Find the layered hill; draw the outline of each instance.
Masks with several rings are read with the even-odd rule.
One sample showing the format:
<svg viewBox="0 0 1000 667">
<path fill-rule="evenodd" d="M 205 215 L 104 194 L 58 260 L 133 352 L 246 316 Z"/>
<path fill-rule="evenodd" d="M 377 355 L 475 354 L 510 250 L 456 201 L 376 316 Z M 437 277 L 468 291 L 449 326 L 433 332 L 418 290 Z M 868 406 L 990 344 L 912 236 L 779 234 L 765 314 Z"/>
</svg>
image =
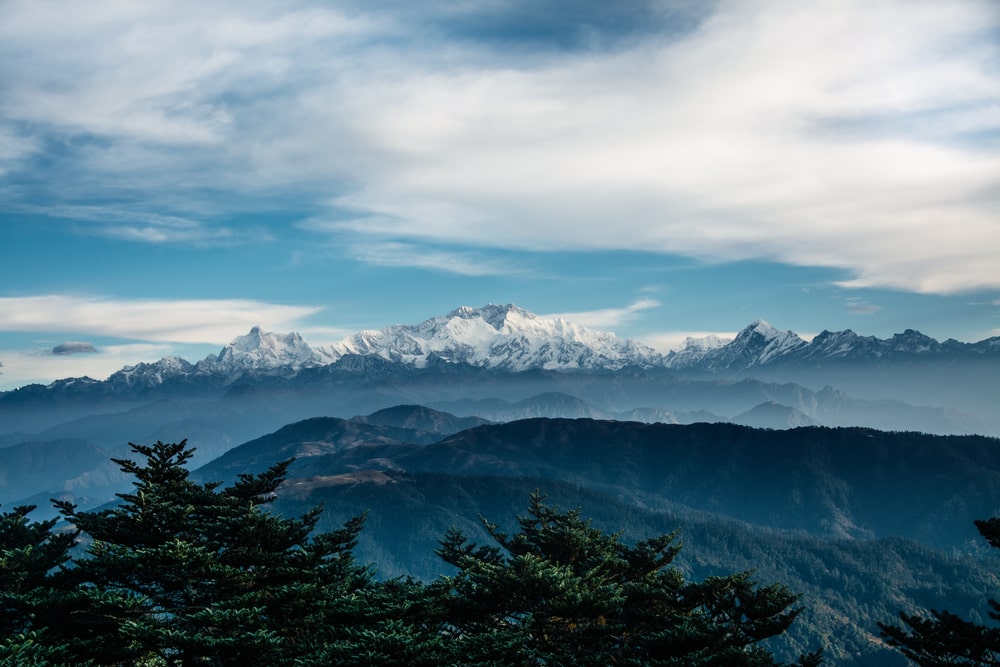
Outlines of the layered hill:
<svg viewBox="0 0 1000 667">
<path fill-rule="evenodd" d="M 973 344 L 939 343 L 911 331 L 883 342 L 848 332 L 821 334 L 809 342 L 758 320 L 729 342 L 715 338 L 689 342 L 682 352 L 664 356 L 641 344 L 555 318 L 543 318 L 511 305 L 459 309 L 417 324 L 356 333 L 333 346 L 312 347 L 298 334 L 268 333 L 257 327 L 196 364 L 175 357 L 125 367 L 105 380 L 71 378 L 0 393 L 0 447 L 6 447 L 7 476 L 0 478 L 0 503 L 23 498 L 17 479 L 35 479 L 29 452 L 63 451 L 69 438 L 117 457 L 127 451 L 127 443 L 186 439 L 197 448 L 196 463 L 206 463 L 236 445 L 294 422 L 317 416 L 347 419 L 400 405 L 424 405 L 465 418 L 502 422 L 533 417 L 580 417 L 666 423 L 729 422 L 779 429 L 810 425 L 851 426 L 945 434 L 1000 434 L 1000 353 L 996 338 Z M 116 476 L 96 472 L 83 456 L 66 453 L 67 466 L 54 466 L 44 489 L 100 499 L 118 490 Z"/>
<path fill-rule="evenodd" d="M 368 424 L 358 421 L 326 418 L 303 421 L 239 446 L 199 470 L 201 478 L 233 480 L 239 472 L 260 472 L 274 462 L 296 456 L 289 475 L 296 478 L 333 479 L 366 471 L 550 479 L 598 490 L 639 506 L 675 510 L 679 507 L 717 514 L 771 528 L 803 531 L 816 536 L 851 538 L 907 537 L 939 548 L 960 549 L 976 536 L 971 519 L 992 515 L 1000 503 L 1000 440 L 978 436 L 935 436 L 913 432 L 887 432 L 855 428 L 803 427 L 779 431 L 728 424 L 649 424 L 611 420 L 539 418 L 476 426 L 433 441 L 433 434 Z M 956 511 L 968 519 L 956 523 Z"/>
<path fill-rule="evenodd" d="M 878 638 L 877 622 L 892 622 L 898 611 L 925 608 L 982 609 L 994 585 L 989 558 L 971 523 L 1000 505 L 1000 444 L 996 439 L 809 427 L 776 432 L 725 424 L 670 425 L 585 419 L 530 419 L 501 424 L 483 424 L 428 443 L 392 441 L 383 430 L 358 438 L 359 429 L 337 420 L 307 420 L 241 446 L 194 474 L 201 479 L 234 479 L 238 473 L 262 471 L 268 460 L 298 454 L 278 495 L 276 508 L 296 515 L 321 502 L 327 508 L 323 526 L 331 529 L 351 516 L 368 513 L 358 550 L 361 558 L 375 563 L 382 576 L 413 575 L 430 580 L 449 570 L 433 555 L 438 541 L 450 527 L 458 527 L 481 542 L 486 539 L 478 515 L 511 529 L 530 492 L 539 489 L 564 508 L 578 507 L 604 529 L 638 539 L 680 528 L 684 547 L 678 565 L 694 578 L 751 568 L 762 581 L 780 581 L 803 593 L 803 615 L 777 649 L 789 657 L 809 647 L 825 646 L 829 665 L 904 665 Z M 413 407 L 400 407 L 399 414 L 412 413 Z"/>
</svg>

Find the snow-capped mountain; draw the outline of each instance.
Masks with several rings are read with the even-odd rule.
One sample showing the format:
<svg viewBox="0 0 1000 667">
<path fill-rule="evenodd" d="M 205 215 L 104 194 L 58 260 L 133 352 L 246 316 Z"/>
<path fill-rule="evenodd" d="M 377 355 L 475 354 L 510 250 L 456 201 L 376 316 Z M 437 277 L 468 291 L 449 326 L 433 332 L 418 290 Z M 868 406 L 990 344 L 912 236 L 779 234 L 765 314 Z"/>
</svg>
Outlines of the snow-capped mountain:
<svg viewBox="0 0 1000 667">
<path fill-rule="evenodd" d="M 53 392 L 119 393 L 148 390 L 168 385 L 177 388 L 224 388 L 245 378 L 295 379 L 304 370 L 326 367 L 369 374 L 375 363 L 388 375 L 399 365 L 419 369 L 459 363 L 505 373 L 535 369 L 570 371 L 615 371 L 626 367 L 667 368 L 681 374 L 724 377 L 777 377 L 775 372 L 793 368 L 827 369 L 915 360 L 1000 360 L 1000 336 L 975 343 L 963 343 L 950 339 L 942 343 L 911 329 L 887 339 L 859 335 L 849 330 L 838 332 L 823 331 L 808 342 L 791 331 L 782 331 L 759 319 L 728 340 L 715 336 L 687 339 L 683 348 L 664 356 L 644 344 L 557 318 L 543 318 L 514 305 L 489 305 L 479 308 L 463 307 L 414 325 L 398 324 L 378 330 L 363 330 L 327 347 L 312 347 L 297 333 L 269 333 L 255 327 L 214 354 L 194 364 L 175 356 L 125 367 L 102 382 L 85 378 L 58 380 L 47 387 Z M 47 390 L 39 385 L 21 396 Z M 793 375 L 780 381 L 798 381 Z"/>
<path fill-rule="evenodd" d="M 198 364 L 197 371 L 201 373 L 210 373 L 228 376 L 237 376 L 245 374 L 266 374 L 293 375 L 304 368 L 329 364 L 337 359 L 323 348 L 311 348 L 297 332 L 284 334 L 266 333 L 256 326 L 246 335 L 237 337 L 216 356 L 210 356 Z"/>
<path fill-rule="evenodd" d="M 558 370 L 584 369 L 616 370 L 626 366 L 654 367 L 662 365 L 663 357 L 652 348 L 610 333 L 577 325 L 560 318 L 543 318 L 511 304 L 491 305 L 480 308 L 461 307 L 444 316 L 432 318 L 415 325 L 400 324 L 377 330 L 360 331 L 331 346 L 312 347 L 297 333 L 271 333 L 254 326 L 246 335 L 238 336 L 218 353 L 193 364 L 178 357 L 168 357 L 154 363 L 143 363 L 127 366 L 110 377 L 108 382 L 115 389 L 147 389 L 171 381 L 198 379 L 224 386 L 243 377 L 293 377 L 304 369 L 328 365 L 349 356 L 372 357 L 420 368 L 426 367 L 430 359 L 512 372 L 538 368 Z"/>
<path fill-rule="evenodd" d="M 153 363 L 141 363 L 124 367 L 110 376 L 107 381 L 110 386 L 116 389 L 145 389 L 158 386 L 171 379 L 190 375 L 196 372 L 196 367 L 180 357 L 170 356 Z"/>
<path fill-rule="evenodd" d="M 543 318 L 511 304 L 490 305 L 480 308 L 461 307 L 442 317 L 435 317 L 416 325 L 395 325 L 376 331 L 362 331 L 331 347 L 332 356 L 342 356 L 347 354 L 372 355 L 422 368 L 432 355 L 445 361 L 508 371 L 520 371 L 537 368 L 565 370 L 574 369 L 599 369 L 616 370 L 629 365 L 645 367 L 662 365 L 662 356 L 652 348 L 630 340 L 624 340 L 614 334 L 577 325 L 560 318 Z"/>
<path fill-rule="evenodd" d="M 94 414 L 136 409 L 152 401 L 178 425 L 190 417 L 190 405 L 202 401 L 223 416 L 244 409 L 255 419 L 279 421 L 346 409 L 357 415 L 404 402 L 464 406 L 464 401 L 502 400 L 512 403 L 543 394 L 564 394 L 588 401 L 611 414 L 670 420 L 683 412 L 706 420 L 737 415 L 768 401 L 794 409 L 825 425 L 854 425 L 948 433 L 1000 433 L 994 411 L 1000 396 L 1000 337 L 969 344 L 950 340 L 940 343 L 911 329 L 885 340 L 860 336 L 850 331 L 821 333 L 808 343 L 792 331 L 781 331 L 763 321 L 754 322 L 729 341 L 719 338 L 689 339 L 683 349 L 665 357 L 648 346 L 560 319 L 541 317 L 510 304 L 460 308 L 417 324 L 362 331 L 326 347 L 310 347 L 298 333 L 268 333 L 256 327 L 195 365 L 176 356 L 125 367 L 105 380 L 71 378 L 0 393 L 0 422 L 10 431 L 31 431 Z M 581 416 L 569 405 L 551 406 L 551 416 Z M 844 393 L 850 401 L 819 391 L 828 385 Z M 779 423 L 798 423 L 793 412 Z M 245 414 L 231 428 L 242 428 Z M 862 405 L 856 399 L 882 402 Z M 543 369 L 558 372 L 520 373 Z"/>
<path fill-rule="evenodd" d="M 108 377 L 108 385 L 117 390 L 129 389 L 138 390 L 152 388 L 171 381 L 201 379 L 209 383 L 224 384 L 245 376 L 270 376 L 291 377 L 305 368 L 324 365 L 335 361 L 328 351 L 321 348 L 311 348 L 298 333 L 279 334 L 262 331 L 260 327 L 255 326 L 245 335 L 237 337 L 216 355 L 211 355 L 193 365 L 180 357 L 167 357 L 153 363 L 141 363 L 127 366 Z"/>
<path fill-rule="evenodd" d="M 850 330 L 835 332 L 825 330 L 808 342 L 791 331 L 780 331 L 760 319 L 746 327 L 731 342 L 714 337 L 697 339 L 689 338 L 682 349 L 668 354 L 665 359 L 665 366 L 678 371 L 687 370 L 711 374 L 727 374 L 751 372 L 755 369 L 797 366 L 828 366 L 840 363 L 862 362 L 867 363 L 900 361 L 995 357 L 1000 350 L 1000 336 L 973 343 L 963 343 L 952 339 L 942 342 L 911 329 L 886 339 L 859 335 Z"/>
<path fill-rule="evenodd" d="M 667 355 L 665 363 L 672 367 L 683 368 L 696 365 L 714 351 L 731 343 L 733 339 L 725 338 L 715 335 L 710 335 L 703 337 L 687 337 L 681 350 L 672 351 Z"/>
<path fill-rule="evenodd" d="M 710 372 L 737 369 L 748 369 L 767 364 L 779 358 L 792 354 L 809 344 L 792 331 L 779 331 L 764 320 L 759 320 L 744 328 L 732 341 L 724 343 L 714 336 L 709 339 L 689 339 L 685 347 L 680 352 L 672 353 L 666 358 L 665 364 L 671 368 L 695 368 Z"/>
</svg>

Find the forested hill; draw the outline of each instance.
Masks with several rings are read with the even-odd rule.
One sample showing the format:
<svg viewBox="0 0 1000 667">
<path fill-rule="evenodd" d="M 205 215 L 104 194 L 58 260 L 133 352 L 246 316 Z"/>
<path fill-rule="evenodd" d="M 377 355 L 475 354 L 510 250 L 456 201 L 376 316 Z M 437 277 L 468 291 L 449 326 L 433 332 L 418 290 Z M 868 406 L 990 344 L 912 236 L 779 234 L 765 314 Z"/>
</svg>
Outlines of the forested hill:
<svg viewBox="0 0 1000 667">
<path fill-rule="evenodd" d="M 827 665 L 906 665 L 899 653 L 887 649 L 876 624 L 894 622 L 897 612 L 936 608 L 966 610 L 981 622 L 995 591 L 996 560 L 972 524 L 975 519 L 992 516 L 1000 503 L 1000 440 L 977 436 L 944 436 L 854 428 L 806 427 L 782 431 L 723 424 L 650 424 L 610 420 L 541 418 L 475 426 L 432 442 L 357 438 L 358 428 L 352 428 L 353 446 L 340 447 L 338 420 L 311 419 L 231 450 L 220 460 L 195 472 L 200 479 L 234 479 L 239 472 L 259 472 L 267 461 L 297 455 L 275 507 L 292 516 L 322 502 L 325 526 L 331 527 L 365 510 L 367 528 L 360 534 L 358 555 L 374 564 L 382 577 L 411 575 L 431 581 L 448 569 L 433 552 L 450 526 L 483 538 L 480 515 L 511 530 L 528 494 L 537 489 L 565 508 L 578 507 L 602 528 L 635 539 L 680 528 L 684 548 L 678 562 L 695 578 L 742 569 L 754 570 L 762 581 L 779 581 L 802 593 L 802 616 L 774 647 L 786 659 L 809 647 L 826 646 Z"/>
<path fill-rule="evenodd" d="M 868 429 L 809 427 L 778 431 L 723 424 L 674 425 L 583 419 L 530 419 L 463 430 L 432 444 L 417 444 L 370 438 L 363 445 L 344 448 L 331 441 L 325 421 L 302 422 L 314 429 L 285 430 L 236 448 L 197 473 L 204 478 L 232 479 L 236 473 L 257 471 L 268 462 L 299 454 L 290 474 L 297 478 L 327 478 L 367 470 L 552 479 L 606 492 L 638 506 L 706 511 L 771 528 L 804 530 L 810 534 L 831 537 L 906 537 L 934 547 L 963 550 L 979 542 L 971 520 L 992 515 L 1000 503 L 1000 440 L 977 436 L 938 436 L 909 432 L 883 432 Z M 322 452 L 313 444 L 326 439 Z"/>
<path fill-rule="evenodd" d="M 567 509 L 578 508 L 597 527 L 608 532 L 622 532 L 626 542 L 679 530 L 680 553 L 675 562 L 690 580 L 751 569 L 760 583 L 782 583 L 801 595 L 798 605 L 804 610 L 785 634 L 768 642 L 779 658 L 789 661 L 803 651 L 823 647 L 826 665 L 837 667 L 906 667 L 909 663 L 881 639 L 877 623 L 894 623 L 897 613 L 937 608 L 960 610 L 980 622 L 985 616 L 988 598 L 997 596 L 995 573 L 999 564 L 987 555 L 957 556 L 901 539 L 874 540 L 821 538 L 798 532 L 777 531 L 703 512 L 652 510 L 570 483 L 534 478 L 391 472 L 379 474 L 356 473 L 290 484 L 281 491 L 275 507 L 286 516 L 299 516 L 320 502 L 325 507 L 320 526 L 329 531 L 363 510 L 368 514 L 356 548 L 360 560 L 373 563 L 381 579 L 411 575 L 428 582 L 453 571 L 434 554 L 449 528 L 457 527 L 481 544 L 489 542 L 479 517 L 495 522 L 504 531 L 515 531 L 528 494 L 540 489 L 554 505 Z"/>
</svg>

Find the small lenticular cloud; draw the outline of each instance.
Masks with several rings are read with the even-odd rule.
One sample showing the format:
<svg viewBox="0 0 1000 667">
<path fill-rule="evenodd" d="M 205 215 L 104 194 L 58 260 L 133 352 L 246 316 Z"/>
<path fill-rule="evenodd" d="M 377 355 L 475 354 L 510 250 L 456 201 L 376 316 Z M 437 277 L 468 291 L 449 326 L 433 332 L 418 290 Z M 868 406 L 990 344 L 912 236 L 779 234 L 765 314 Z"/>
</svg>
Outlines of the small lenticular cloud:
<svg viewBox="0 0 1000 667">
<path fill-rule="evenodd" d="M 68 355 L 84 353 L 96 353 L 97 349 L 91 344 L 86 342 L 72 341 L 67 341 L 52 348 L 52 355 Z"/>
<path fill-rule="evenodd" d="M 866 315 L 873 314 L 880 311 L 881 307 L 877 305 L 865 302 L 855 302 L 846 304 L 850 313 L 856 315 Z"/>
</svg>

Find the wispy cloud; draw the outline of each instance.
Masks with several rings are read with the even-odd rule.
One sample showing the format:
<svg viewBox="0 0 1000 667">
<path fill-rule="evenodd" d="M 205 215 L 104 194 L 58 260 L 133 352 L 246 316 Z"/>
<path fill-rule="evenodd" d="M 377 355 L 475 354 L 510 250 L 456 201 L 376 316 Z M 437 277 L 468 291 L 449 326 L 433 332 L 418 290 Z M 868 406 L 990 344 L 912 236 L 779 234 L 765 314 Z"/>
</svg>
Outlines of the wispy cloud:
<svg viewBox="0 0 1000 667">
<path fill-rule="evenodd" d="M 647 41 L 621 52 L 551 61 L 534 68 L 422 73 L 395 87 L 377 108 L 359 109 L 361 129 L 380 150 L 400 157 L 369 178 L 363 191 L 341 197 L 338 204 L 380 214 L 394 225 L 387 232 L 520 247 L 643 248 L 727 260 L 757 258 L 850 269 L 857 277 L 853 285 L 886 285 L 931 292 L 1000 285 L 1000 266 L 992 258 L 1000 244 L 996 200 L 982 195 L 995 187 L 1000 157 L 962 141 L 970 130 L 996 133 L 1000 127 L 990 111 L 1000 98 L 984 26 L 998 26 L 998 15 L 982 3 L 757 3 L 727 3 L 697 31 L 678 41 Z M 882 127 L 848 137 L 827 130 L 830 118 L 883 118 Z M 905 131 L 886 129 L 934 111 L 942 129 L 927 137 L 917 123 Z"/>
<path fill-rule="evenodd" d="M 413 267 L 466 276 L 511 275 L 524 274 L 524 270 L 487 256 L 483 252 L 456 251 L 422 245 L 394 242 L 358 243 L 351 246 L 350 253 L 353 258 L 372 264 L 382 266 Z"/>
<path fill-rule="evenodd" d="M 645 4 L 626 30 L 601 2 L 586 4 L 579 19 L 544 22 L 554 48 L 509 49 L 506 42 L 533 19 L 528 4 L 497 18 L 497 3 L 463 5 L 458 10 L 390 4 L 332 9 L 325 5 L 216 4 L 184 2 L 110 5 L 100 12 L 70 3 L 7 2 L 0 6 L 0 76 L 6 84 L 0 112 L 0 145 L 15 148 L 0 165 L 0 173 L 37 176 L 35 158 L 45 146 L 48 184 L 30 191 L 56 203 L 150 199 L 182 219 L 121 222 L 98 229 L 142 242 L 226 242 L 235 231 L 185 223 L 178 202 L 216 192 L 216 206 L 238 212 L 249 195 L 303 201 L 307 210 L 327 203 L 370 223 L 355 231 L 373 237 L 362 257 L 377 264 L 426 266 L 475 276 L 476 257 L 443 250 L 425 261 L 397 242 L 526 249 L 638 249 L 726 261 L 751 259 L 842 268 L 854 275 L 844 286 L 887 286 L 930 293 L 1000 286 L 998 206 L 1000 75 L 997 70 L 999 14 L 992 0 L 787 2 L 782 0 L 717 1 L 673 24 Z"/>
<path fill-rule="evenodd" d="M 881 306 L 867 302 L 859 298 L 854 297 L 847 299 L 846 306 L 849 312 L 854 315 L 870 315 L 878 312 L 882 310 Z"/>
<path fill-rule="evenodd" d="M 44 295 L 0 298 L 0 331 L 60 333 L 64 332 L 156 342 L 225 344 L 255 325 L 274 330 L 287 331 L 295 329 L 303 319 L 320 311 L 321 307 L 275 304 L 250 300 L 229 299 L 177 300 L 125 300 L 89 296 Z"/>
<path fill-rule="evenodd" d="M 123 208 L 118 206 L 60 205 L 46 207 L 30 207 L 31 212 L 70 220 L 76 223 L 77 232 L 123 240 L 154 244 L 169 243 L 179 243 L 199 245 L 229 245 L 241 242 L 270 240 L 267 234 L 253 228 L 238 230 L 223 226 L 216 226 L 192 219 L 174 215 L 166 215 Z"/>
<path fill-rule="evenodd" d="M 574 323 L 594 328 L 609 329 L 636 320 L 643 311 L 660 307 L 662 304 L 658 301 L 648 298 L 643 298 L 621 308 L 612 308 L 544 315 L 549 318 L 561 318 Z"/>
</svg>

